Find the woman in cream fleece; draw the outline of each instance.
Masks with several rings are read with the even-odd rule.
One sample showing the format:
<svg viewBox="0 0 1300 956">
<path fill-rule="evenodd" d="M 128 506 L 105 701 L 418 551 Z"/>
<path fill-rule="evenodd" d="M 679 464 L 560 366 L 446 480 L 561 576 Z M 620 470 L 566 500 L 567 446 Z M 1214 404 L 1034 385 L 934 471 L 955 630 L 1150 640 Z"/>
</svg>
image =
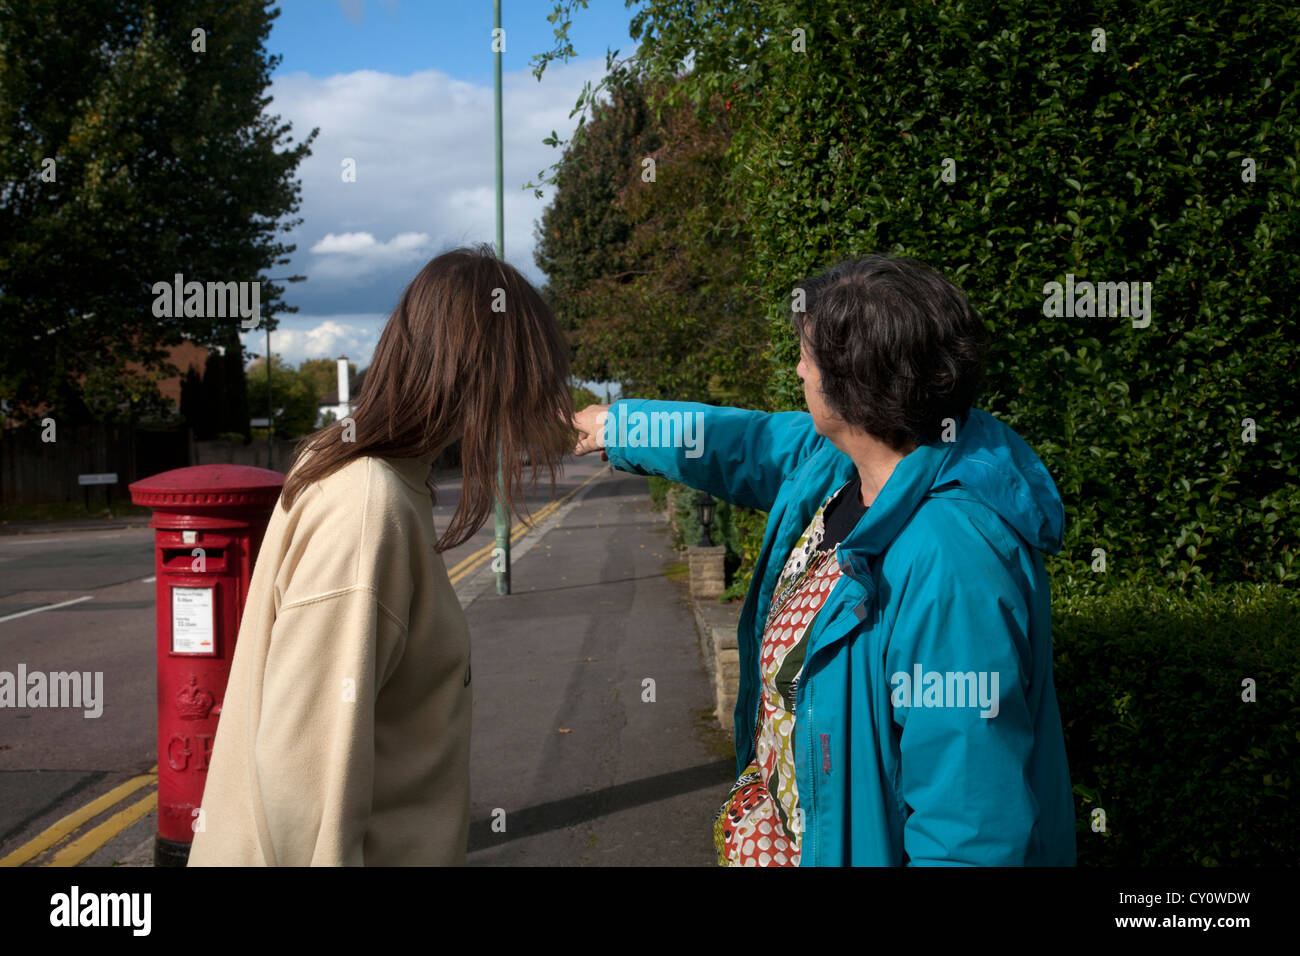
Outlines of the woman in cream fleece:
<svg viewBox="0 0 1300 956">
<path fill-rule="evenodd" d="M 568 344 L 545 302 L 518 272 L 483 246 L 444 253 L 427 264 L 407 288 L 380 338 L 353 415 L 306 439 L 262 542 L 245 604 L 189 865 L 441 865 L 464 863 L 469 822 L 470 636 L 440 553 L 467 540 L 485 523 L 494 501 L 499 447 L 507 506 L 522 517 L 523 461 L 554 474 L 569 444 Z M 435 537 L 430 471 L 440 451 L 460 440 L 464 488 L 458 508 L 442 538 Z"/>
</svg>

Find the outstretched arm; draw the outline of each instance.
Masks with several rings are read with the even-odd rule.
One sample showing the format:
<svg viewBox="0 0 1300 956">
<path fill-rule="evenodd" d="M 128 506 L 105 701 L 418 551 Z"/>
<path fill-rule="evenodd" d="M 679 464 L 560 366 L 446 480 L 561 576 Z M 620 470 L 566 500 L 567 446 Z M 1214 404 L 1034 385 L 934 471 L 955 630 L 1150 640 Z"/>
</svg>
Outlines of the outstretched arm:
<svg viewBox="0 0 1300 956">
<path fill-rule="evenodd" d="M 608 406 L 592 405 L 576 415 L 574 423 L 581 436 L 574 453 L 581 454 L 601 449 L 616 468 L 634 473 L 658 475 L 708 493 L 730 503 L 770 512 L 783 480 L 825 440 L 815 432 L 810 415 L 802 412 L 771 413 L 697 403 L 623 399 Z"/>
</svg>

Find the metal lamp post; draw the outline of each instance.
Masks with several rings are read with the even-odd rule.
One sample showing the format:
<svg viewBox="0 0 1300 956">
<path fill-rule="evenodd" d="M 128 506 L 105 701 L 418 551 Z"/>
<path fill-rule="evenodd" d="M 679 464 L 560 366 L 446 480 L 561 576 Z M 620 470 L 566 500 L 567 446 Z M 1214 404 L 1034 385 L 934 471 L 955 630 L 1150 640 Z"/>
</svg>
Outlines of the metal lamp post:
<svg viewBox="0 0 1300 956">
<path fill-rule="evenodd" d="M 271 373 L 272 373 L 271 352 L 270 325 L 268 316 L 266 323 L 266 362 L 267 384 L 267 433 L 268 469 L 274 470 L 273 457 L 273 416 Z M 294 275 L 286 277 L 268 277 L 265 281 L 269 282 L 282 281 L 292 283 L 305 281 L 307 277 L 302 275 Z"/>
<path fill-rule="evenodd" d="M 711 538 L 710 529 L 713 524 L 716 506 L 715 500 L 707 493 L 701 491 L 695 498 L 693 502 L 697 512 L 698 519 L 703 529 L 703 536 L 700 543 L 700 547 L 714 547 L 714 543 Z"/>
<path fill-rule="evenodd" d="M 494 557 L 496 561 L 497 594 L 502 596 L 510 594 L 510 518 L 505 505 L 503 467 L 499 443 L 497 469 L 497 494 L 494 512 Z M 499 47 L 503 44 L 493 44 L 497 47 L 494 51 L 495 149 L 496 228 L 496 250 L 498 258 L 504 260 L 503 162 L 502 107 L 502 53 Z M 494 39 L 501 36 L 501 0 L 494 0 Z"/>
</svg>

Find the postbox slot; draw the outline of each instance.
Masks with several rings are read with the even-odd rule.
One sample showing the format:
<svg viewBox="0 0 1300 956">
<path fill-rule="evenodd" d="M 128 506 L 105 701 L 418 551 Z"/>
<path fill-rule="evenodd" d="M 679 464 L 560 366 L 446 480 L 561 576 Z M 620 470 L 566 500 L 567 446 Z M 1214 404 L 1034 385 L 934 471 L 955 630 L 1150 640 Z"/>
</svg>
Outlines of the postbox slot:
<svg viewBox="0 0 1300 956">
<path fill-rule="evenodd" d="M 226 572 L 226 552 L 224 548 L 215 548 L 195 545 L 182 548 L 162 548 L 163 569 L 184 572 Z M 202 563 L 200 565 L 200 556 L 194 554 L 194 550 L 201 550 Z"/>
</svg>

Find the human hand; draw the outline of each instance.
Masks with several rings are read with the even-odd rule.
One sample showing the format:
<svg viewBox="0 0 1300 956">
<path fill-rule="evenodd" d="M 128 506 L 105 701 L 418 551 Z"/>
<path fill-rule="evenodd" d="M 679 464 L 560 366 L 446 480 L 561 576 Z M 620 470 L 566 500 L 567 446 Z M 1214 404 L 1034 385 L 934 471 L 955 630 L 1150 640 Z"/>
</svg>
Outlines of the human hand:
<svg viewBox="0 0 1300 956">
<path fill-rule="evenodd" d="M 602 461 L 608 461 L 608 456 L 604 449 L 604 425 L 611 405 L 590 405 L 574 415 L 572 425 L 579 433 L 580 439 L 574 450 L 575 454 L 580 456 L 601 449 Z"/>
</svg>

